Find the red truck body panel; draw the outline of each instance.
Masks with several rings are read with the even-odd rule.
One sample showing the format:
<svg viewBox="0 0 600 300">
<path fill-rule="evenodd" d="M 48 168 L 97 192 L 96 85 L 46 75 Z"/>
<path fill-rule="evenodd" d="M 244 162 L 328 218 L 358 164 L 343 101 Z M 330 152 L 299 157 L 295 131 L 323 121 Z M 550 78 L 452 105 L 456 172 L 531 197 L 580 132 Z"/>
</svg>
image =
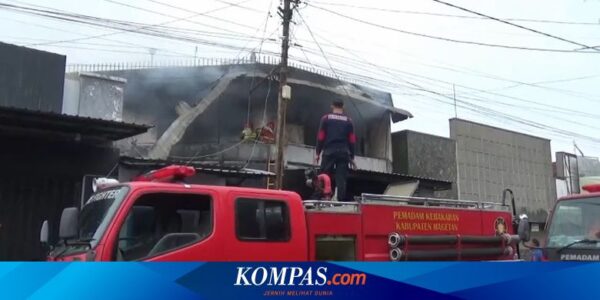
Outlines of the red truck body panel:
<svg viewBox="0 0 600 300">
<path fill-rule="evenodd" d="M 372 204 L 365 203 L 355 206 L 357 210 L 340 212 L 324 210 L 306 210 L 302 199 L 295 192 L 221 186 L 210 186 L 149 182 L 133 182 L 127 184 L 129 192 L 123 200 L 96 246 L 83 255 L 78 253 L 49 260 L 71 260 L 75 259 L 109 261 L 115 260 L 119 232 L 135 202 L 142 196 L 153 193 L 194 194 L 209 196 L 211 200 L 212 232 L 200 241 L 145 259 L 149 261 L 305 261 L 318 259 L 317 248 L 319 239 L 331 237 L 346 237 L 351 239 L 355 248 L 352 252 L 354 259 L 364 261 L 389 261 L 388 235 L 393 231 L 406 235 L 452 235 L 495 236 L 498 219 L 502 219 L 508 233 L 512 233 L 512 218 L 510 213 L 506 211 L 448 208 L 431 206 Z M 265 201 L 275 201 L 285 202 L 289 211 L 290 236 L 288 241 L 251 241 L 238 239 L 236 233 L 235 201 L 240 198 L 250 198 Z M 439 246 L 426 245 L 414 249 L 428 249 Z"/>
<path fill-rule="evenodd" d="M 389 254 L 388 236 L 392 231 L 407 235 L 455 235 L 494 236 L 496 232 L 495 224 L 500 217 L 504 224 L 512 224 L 512 215 L 507 211 L 421 207 L 405 205 L 388 205 L 362 204 L 358 213 L 314 212 L 307 212 L 309 239 L 310 258 L 315 260 L 316 237 L 325 235 L 356 236 L 356 259 L 363 261 L 390 261 Z M 434 249 L 439 246 L 417 246 L 413 249 Z M 506 233 L 513 234 L 511 226 L 506 226 Z M 513 259 L 507 256 L 502 259 Z M 464 247 L 474 247 L 465 245 Z"/>
</svg>

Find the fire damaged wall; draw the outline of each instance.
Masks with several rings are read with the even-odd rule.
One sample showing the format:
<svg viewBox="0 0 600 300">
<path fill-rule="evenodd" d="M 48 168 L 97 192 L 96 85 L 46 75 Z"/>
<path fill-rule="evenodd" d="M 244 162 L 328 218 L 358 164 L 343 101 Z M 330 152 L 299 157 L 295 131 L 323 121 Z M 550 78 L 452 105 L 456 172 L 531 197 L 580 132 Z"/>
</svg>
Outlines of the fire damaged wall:
<svg viewBox="0 0 600 300">
<path fill-rule="evenodd" d="M 201 67 L 176 67 L 106 72 L 111 75 L 127 79 L 127 84 L 124 95 L 123 119 L 127 122 L 150 124 L 155 126 L 148 134 L 120 144 L 123 151 L 130 156 L 144 156 L 157 159 L 194 157 L 200 160 L 238 161 L 257 160 L 266 160 L 266 149 L 264 145 L 244 144 L 239 145 L 242 131 L 248 122 L 253 128 L 262 127 L 276 120 L 278 84 L 273 78 L 267 79 L 274 69 L 274 65 L 258 64 Z M 338 97 L 346 101 L 346 111 L 353 120 L 358 137 L 357 155 L 391 160 L 390 120 L 392 104 L 391 94 L 345 83 L 343 88 L 338 80 L 292 68 L 290 74 L 293 98 L 288 106 L 287 121 L 287 130 L 290 143 L 314 146 L 320 117 L 329 111 L 331 101 Z M 207 156 L 218 151 L 219 156 Z"/>
</svg>

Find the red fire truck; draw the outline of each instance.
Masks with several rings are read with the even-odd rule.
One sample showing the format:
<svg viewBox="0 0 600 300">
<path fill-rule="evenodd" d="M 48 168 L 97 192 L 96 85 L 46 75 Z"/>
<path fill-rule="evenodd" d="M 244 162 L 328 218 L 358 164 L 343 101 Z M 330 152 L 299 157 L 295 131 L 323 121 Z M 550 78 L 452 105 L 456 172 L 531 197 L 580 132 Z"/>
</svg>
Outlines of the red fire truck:
<svg viewBox="0 0 600 300">
<path fill-rule="evenodd" d="M 297 193 L 286 191 L 219 186 L 191 185 L 183 182 L 184 177 L 195 174 L 194 168 L 182 166 L 170 166 L 148 174 L 128 183 L 109 182 L 107 186 L 100 186 L 84 205 L 80 213 L 77 208 L 64 208 L 59 226 L 59 242 L 49 249 L 48 260 L 53 261 L 295 261 L 335 260 L 354 261 L 471 260 L 514 260 L 516 256 L 519 237 L 513 234 L 513 217 L 507 204 L 378 195 L 363 195 L 358 202 L 337 202 L 317 200 L 302 200 Z M 48 221 L 42 225 L 41 242 L 48 244 Z"/>
<path fill-rule="evenodd" d="M 593 184 L 591 185 L 583 186 L 583 190 L 587 192 L 568 196 L 558 199 L 548 219 L 544 240 L 532 251 L 539 251 L 541 257 L 537 259 L 552 261 L 600 261 L 600 184 Z"/>
</svg>

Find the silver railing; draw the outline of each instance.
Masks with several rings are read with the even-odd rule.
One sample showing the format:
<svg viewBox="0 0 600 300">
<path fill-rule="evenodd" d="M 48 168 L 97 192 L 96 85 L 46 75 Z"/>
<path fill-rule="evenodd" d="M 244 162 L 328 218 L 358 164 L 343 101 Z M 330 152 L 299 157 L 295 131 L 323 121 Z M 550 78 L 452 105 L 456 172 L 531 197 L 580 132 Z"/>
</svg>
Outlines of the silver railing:
<svg viewBox="0 0 600 300">
<path fill-rule="evenodd" d="M 436 198 L 418 197 L 384 195 L 372 194 L 363 194 L 360 202 L 364 204 L 371 203 L 386 203 L 398 205 L 432 206 L 440 207 L 461 208 L 483 209 L 492 210 L 509 210 L 510 206 L 501 204 L 502 203 L 465 200 L 447 199 Z"/>
<path fill-rule="evenodd" d="M 358 212 L 360 208 L 360 202 L 342 202 L 334 201 L 312 200 L 305 200 L 303 202 L 305 209 L 313 211 L 341 212 Z"/>
<path fill-rule="evenodd" d="M 204 67 L 213 66 L 244 65 L 255 64 L 278 65 L 280 62 L 280 58 L 268 55 L 258 55 L 256 58 L 244 57 L 236 59 L 226 58 L 218 58 L 202 57 L 185 59 L 157 61 L 138 61 L 102 63 L 84 64 L 70 64 L 66 66 L 66 73 L 83 72 L 108 72 L 160 68 Z M 298 69 L 334 79 L 356 84 L 363 84 L 365 83 L 352 77 L 341 74 L 334 73 L 330 70 L 321 67 L 317 67 L 303 62 L 290 61 L 288 66 Z"/>
</svg>

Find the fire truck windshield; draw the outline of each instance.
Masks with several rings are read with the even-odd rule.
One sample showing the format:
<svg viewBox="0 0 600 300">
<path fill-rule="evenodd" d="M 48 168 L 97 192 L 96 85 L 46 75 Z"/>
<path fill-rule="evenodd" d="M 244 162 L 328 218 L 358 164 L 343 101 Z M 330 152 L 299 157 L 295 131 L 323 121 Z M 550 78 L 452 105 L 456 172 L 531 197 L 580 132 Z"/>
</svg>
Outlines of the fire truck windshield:
<svg viewBox="0 0 600 300">
<path fill-rule="evenodd" d="M 577 241 L 587 240 L 592 241 L 596 241 L 600 240 L 600 202 L 600 198 L 586 198 L 574 200 L 564 200 L 558 203 L 553 214 L 548 233 L 548 242 L 547 247 L 554 248 L 560 248 L 569 245 L 569 248 L 588 249 L 600 249 L 600 243 L 577 243 Z"/>
<path fill-rule="evenodd" d="M 79 239 L 82 241 L 89 241 L 91 247 L 93 248 L 104 233 L 111 220 L 128 191 L 128 187 L 123 186 L 102 190 L 92 195 L 82 209 L 79 220 Z"/>
</svg>

